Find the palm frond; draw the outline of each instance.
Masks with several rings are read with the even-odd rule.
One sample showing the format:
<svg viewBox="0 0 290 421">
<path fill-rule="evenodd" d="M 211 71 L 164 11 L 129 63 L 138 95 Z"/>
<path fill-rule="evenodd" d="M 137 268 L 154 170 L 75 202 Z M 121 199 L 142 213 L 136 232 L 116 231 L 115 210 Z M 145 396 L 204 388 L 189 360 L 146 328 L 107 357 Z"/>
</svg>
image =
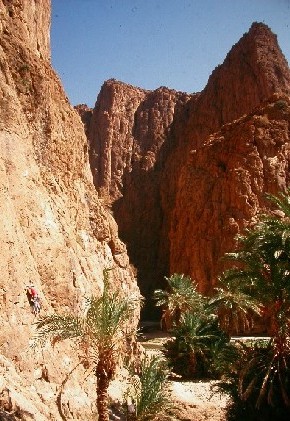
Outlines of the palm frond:
<svg viewBox="0 0 290 421">
<path fill-rule="evenodd" d="M 131 315 L 132 311 L 127 300 L 126 299 L 122 300 L 115 294 L 110 295 L 104 295 L 99 298 L 91 297 L 89 308 L 87 312 L 87 322 L 96 338 L 105 337 L 113 338 L 116 335 L 118 330 L 122 330 L 125 323 Z"/>
<path fill-rule="evenodd" d="M 36 322 L 36 331 L 33 344 L 36 345 L 39 343 L 42 345 L 49 339 L 54 338 L 54 342 L 69 339 L 77 338 L 84 335 L 86 331 L 85 322 L 84 318 L 71 315 L 67 314 L 65 315 L 54 314 L 47 316 L 40 319 Z"/>
<path fill-rule="evenodd" d="M 156 306 L 160 306 L 163 307 L 163 311 L 162 320 L 167 330 L 172 328 L 173 323 L 178 323 L 182 313 L 189 311 L 199 311 L 205 308 L 206 303 L 206 299 L 203 295 L 199 293 L 196 282 L 192 281 L 190 277 L 183 274 L 174 273 L 170 278 L 165 277 L 168 283 L 168 287 L 166 291 L 160 290 L 156 290 L 154 293 L 154 298 L 156 301 Z"/>
<path fill-rule="evenodd" d="M 168 301 L 168 297 L 169 293 L 166 291 L 160 289 L 156 289 L 153 294 L 153 299 L 157 302 L 154 304 L 158 307 L 160 307 L 166 305 Z"/>
<path fill-rule="evenodd" d="M 277 208 L 283 212 L 284 212 L 285 216 L 290 217 L 290 188 L 287 188 L 287 192 L 286 193 L 280 192 L 276 195 L 268 194 L 266 194 L 266 198 L 277 206 Z"/>
</svg>

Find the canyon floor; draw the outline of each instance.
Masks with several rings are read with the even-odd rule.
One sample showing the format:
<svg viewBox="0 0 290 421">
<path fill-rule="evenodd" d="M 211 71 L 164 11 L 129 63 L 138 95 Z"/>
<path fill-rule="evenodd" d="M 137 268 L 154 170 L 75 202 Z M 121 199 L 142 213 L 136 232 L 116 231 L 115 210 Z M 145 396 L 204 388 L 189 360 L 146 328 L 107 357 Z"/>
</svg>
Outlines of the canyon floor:
<svg viewBox="0 0 290 421">
<path fill-rule="evenodd" d="M 184 421 L 203 421 L 207 420 L 216 421 L 226 421 L 226 407 L 228 400 L 227 396 L 214 393 L 211 389 L 214 384 L 211 382 L 178 382 L 174 381 L 170 382 L 172 402 L 175 408 L 172 411 L 173 419 Z"/>
<path fill-rule="evenodd" d="M 219 393 L 215 388 L 216 381 L 184 381 L 178 378 L 172 377 L 169 382 L 170 401 L 172 405 L 172 410 L 169 410 L 167 415 L 161 420 L 168 421 L 226 421 L 226 407 L 229 401 L 229 396 Z M 158 330 L 154 330 L 143 335 L 141 342 L 147 353 L 160 354 L 163 344 L 168 338 L 167 334 Z"/>
</svg>

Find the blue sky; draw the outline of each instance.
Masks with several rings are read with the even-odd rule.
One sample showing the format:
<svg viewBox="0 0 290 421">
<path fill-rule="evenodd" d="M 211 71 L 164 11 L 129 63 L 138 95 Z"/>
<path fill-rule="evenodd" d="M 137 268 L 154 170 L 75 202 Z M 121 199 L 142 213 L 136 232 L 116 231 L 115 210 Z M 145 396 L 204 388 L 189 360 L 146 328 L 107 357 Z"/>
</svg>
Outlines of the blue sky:
<svg viewBox="0 0 290 421">
<path fill-rule="evenodd" d="M 204 88 L 211 73 L 217 65 L 223 62 L 227 53 L 255 21 L 266 23 L 278 37 L 279 44 L 290 65 L 290 0 L 52 0 L 51 44 L 52 50 L 52 64 L 61 79 L 72 105 L 83 103 L 93 107 L 104 80 L 114 78 L 135 86 L 151 90 L 163 86 L 190 93 L 199 91 Z"/>
</svg>

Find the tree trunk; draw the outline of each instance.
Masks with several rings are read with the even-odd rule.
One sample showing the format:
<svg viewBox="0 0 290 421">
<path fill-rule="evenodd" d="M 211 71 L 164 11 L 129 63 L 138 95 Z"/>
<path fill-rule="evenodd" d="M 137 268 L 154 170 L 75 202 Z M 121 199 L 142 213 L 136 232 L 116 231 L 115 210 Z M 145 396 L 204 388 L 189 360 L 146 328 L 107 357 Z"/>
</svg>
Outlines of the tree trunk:
<svg viewBox="0 0 290 421">
<path fill-rule="evenodd" d="M 97 404 L 98 416 L 99 416 L 98 420 L 101 421 L 109 421 L 108 399 L 108 394 L 109 380 L 107 374 L 104 372 L 100 373 L 97 373 Z"/>
</svg>

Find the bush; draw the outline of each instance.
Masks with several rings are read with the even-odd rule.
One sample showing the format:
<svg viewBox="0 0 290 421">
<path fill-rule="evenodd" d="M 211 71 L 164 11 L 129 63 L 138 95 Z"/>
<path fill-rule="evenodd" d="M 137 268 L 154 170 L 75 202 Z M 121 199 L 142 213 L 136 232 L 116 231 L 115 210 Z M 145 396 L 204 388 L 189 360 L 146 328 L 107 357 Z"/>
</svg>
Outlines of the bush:
<svg viewBox="0 0 290 421">
<path fill-rule="evenodd" d="M 202 378 L 217 378 L 221 374 L 220 369 L 223 365 L 221 355 L 224 351 L 225 347 L 230 347 L 228 336 L 219 328 L 217 316 L 212 314 L 200 313 L 188 313 L 182 315 L 180 322 L 172 331 L 173 338 L 165 344 L 165 356 L 168 358 L 170 366 L 175 373 L 187 378 L 201 379 Z"/>
<path fill-rule="evenodd" d="M 170 330 L 174 324 L 178 325 L 182 314 L 189 311 L 196 311 L 204 308 L 205 302 L 205 298 L 197 290 L 197 284 L 191 280 L 191 278 L 182 274 L 176 274 L 176 273 L 169 277 L 170 278 L 165 277 L 168 284 L 167 290 L 154 290 L 154 298 L 157 307 L 162 307 L 163 311 L 161 322 L 162 326 L 165 330 Z"/>
<path fill-rule="evenodd" d="M 168 373 L 168 368 L 166 362 L 160 356 L 147 356 L 141 361 L 140 375 L 132 375 L 132 385 L 129 389 L 127 395 L 132 403 L 131 408 L 131 413 L 127 414 L 129 420 L 135 421 L 151 421 L 169 406 L 169 402 L 167 396 L 166 388 Z"/>
</svg>

